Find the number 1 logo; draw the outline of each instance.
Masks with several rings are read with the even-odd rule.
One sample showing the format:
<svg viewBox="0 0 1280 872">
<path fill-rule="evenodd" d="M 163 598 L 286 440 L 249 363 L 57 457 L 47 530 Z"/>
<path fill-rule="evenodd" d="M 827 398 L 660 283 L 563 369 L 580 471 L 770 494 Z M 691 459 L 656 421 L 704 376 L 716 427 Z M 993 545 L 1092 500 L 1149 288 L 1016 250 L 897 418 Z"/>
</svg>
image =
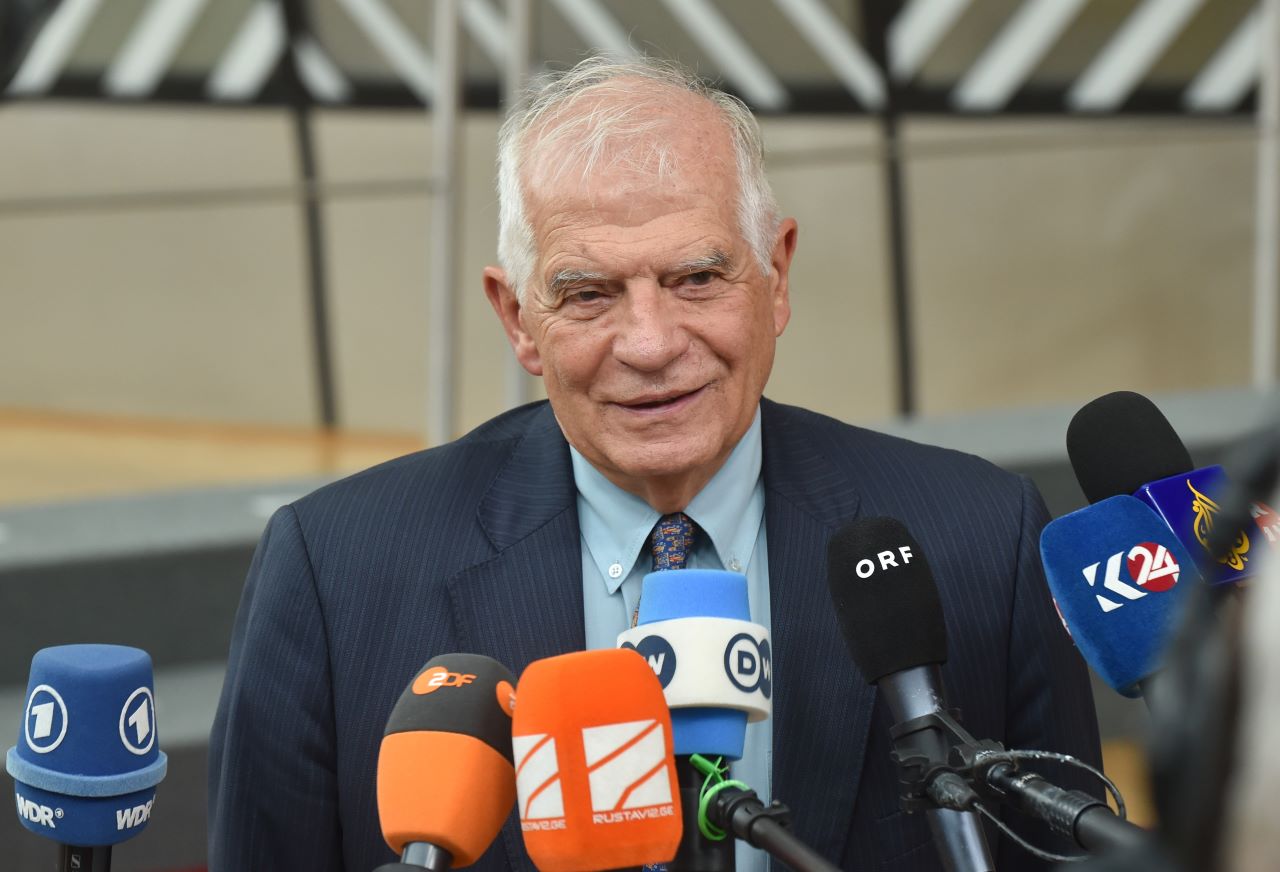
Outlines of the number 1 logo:
<svg viewBox="0 0 1280 872">
<path fill-rule="evenodd" d="M 150 688 L 140 687 L 129 696 L 121 710 L 119 725 L 120 738 L 125 748 L 132 753 L 139 756 L 149 753 L 153 746 L 155 737 L 154 720 L 154 702 Z"/>
<path fill-rule="evenodd" d="M 68 718 L 66 706 L 62 698 L 54 688 L 48 685 L 40 685 L 33 689 L 28 701 L 24 727 L 25 737 L 28 747 L 37 754 L 49 753 L 59 747 L 66 735 L 68 726 Z"/>
</svg>

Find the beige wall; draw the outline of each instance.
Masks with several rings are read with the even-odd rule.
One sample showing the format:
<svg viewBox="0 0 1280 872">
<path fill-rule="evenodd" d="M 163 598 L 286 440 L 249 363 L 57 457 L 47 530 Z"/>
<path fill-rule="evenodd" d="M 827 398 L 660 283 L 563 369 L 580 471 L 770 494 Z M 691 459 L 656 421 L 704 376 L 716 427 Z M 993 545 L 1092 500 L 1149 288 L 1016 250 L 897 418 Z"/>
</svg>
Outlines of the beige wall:
<svg viewBox="0 0 1280 872">
<path fill-rule="evenodd" d="M 287 188 L 295 181 L 291 127 L 280 111 L 133 109 L 69 104 L 0 106 L 0 406 L 272 424 L 308 424 L 314 420 L 302 223 Z M 919 120 L 905 127 L 920 400 L 925 412 L 1078 401 L 1117 387 L 1154 391 L 1242 384 L 1248 375 L 1254 152 L 1247 125 Z M 429 120 L 414 113 L 332 113 L 318 118 L 319 157 L 329 190 L 325 215 L 340 410 L 345 427 L 419 433 L 426 413 L 425 291 L 430 223 L 425 177 L 430 153 Z M 802 225 L 793 285 L 794 319 L 782 341 L 769 394 L 850 420 L 875 421 L 893 413 L 892 349 L 883 199 L 875 125 L 862 119 L 770 119 L 764 123 L 779 200 Z M 466 428 L 501 410 L 507 349 L 480 289 L 479 270 L 493 258 L 495 209 L 491 169 L 496 118 L 479 112 L 466 117 L 459 412 Z"/>
</svg>

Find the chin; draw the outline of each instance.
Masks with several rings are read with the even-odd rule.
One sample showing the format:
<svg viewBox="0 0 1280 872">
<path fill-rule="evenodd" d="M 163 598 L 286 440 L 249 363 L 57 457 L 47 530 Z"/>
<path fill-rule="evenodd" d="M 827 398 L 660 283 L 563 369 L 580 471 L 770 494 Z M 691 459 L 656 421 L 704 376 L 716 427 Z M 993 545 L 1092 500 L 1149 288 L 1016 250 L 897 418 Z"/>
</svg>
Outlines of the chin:
<svg viewBox="0 0 1280 872">
<path fill-rule="evenodd" d="M 627 453 L 627 457 L 618 465 L 627 475 L 637 478 L 659 478 L 683 475 L 705 467 L 716 462 L 718 455 L 711 447 L 698 440 L 641 447 Z"/>
</svg>

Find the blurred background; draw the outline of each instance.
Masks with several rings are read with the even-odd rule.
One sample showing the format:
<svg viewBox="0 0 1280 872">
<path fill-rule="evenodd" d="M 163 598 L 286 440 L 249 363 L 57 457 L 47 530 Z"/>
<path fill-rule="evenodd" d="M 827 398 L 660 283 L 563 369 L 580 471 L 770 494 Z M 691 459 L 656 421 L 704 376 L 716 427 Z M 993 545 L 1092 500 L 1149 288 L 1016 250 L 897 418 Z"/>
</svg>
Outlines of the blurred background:
<svg viewBox="0 0 1280 872">
<path fill-rule="evenodd" d="M 161 739 L 172 763 L 148 832 L 116 849 L 115 869 L 196 869 L 204 863 L 205 753 L 235 609 L 254 542 L 274 508 L 337 476 L 456 436 L 541 390 L 518 370 L 480 288 L 480 269 L 496 259 L 494 154 L 502 106 L 527 75 L 599 52 L 675 58 L 742 98 L 760 115 L 777 199 L 802 229 L 792 280 L 794 309 L 767 394 L 841 419 L 976 453 L 1036 479 L 1056 515 L 1083 506 L 1062 443 L 1070 415 L 1094 396 L 1124 388 L 1153 396 L 1203 467 L 1261 421 L 1276 376 L 1280 3 L 1253 0 L 0 0 L 0 724 L 19 725 L 30 655 L 47 645 L 93 640 L 138 645 L 154 655 Z M 1099 684 L 1097 698 L 1109 766 L 1144 817 L 1141 742 L 1146 710 Z M 50 847 L 0 815 L 0 852 L 22 870 L 45 864 Z"/>
</svg>

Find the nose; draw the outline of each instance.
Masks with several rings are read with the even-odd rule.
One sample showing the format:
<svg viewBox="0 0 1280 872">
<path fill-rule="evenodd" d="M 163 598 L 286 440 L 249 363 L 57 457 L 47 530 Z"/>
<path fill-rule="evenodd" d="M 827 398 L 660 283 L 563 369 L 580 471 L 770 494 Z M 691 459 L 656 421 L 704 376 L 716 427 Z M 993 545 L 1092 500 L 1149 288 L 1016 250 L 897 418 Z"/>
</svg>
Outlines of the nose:
<svg viewBox="0 0 1280 872">
<path fill-rule="evenodd" d="M 643 372 L 659 371 L 680 357 L 688 347 L 689 337 L 682 322 L 681 302 L 655 281 L 644 280 L 629 283 L 624 296 L 621 314 L 622 318 L 613 345 L 614 357 L 624 365 Z"/>
</svg>

